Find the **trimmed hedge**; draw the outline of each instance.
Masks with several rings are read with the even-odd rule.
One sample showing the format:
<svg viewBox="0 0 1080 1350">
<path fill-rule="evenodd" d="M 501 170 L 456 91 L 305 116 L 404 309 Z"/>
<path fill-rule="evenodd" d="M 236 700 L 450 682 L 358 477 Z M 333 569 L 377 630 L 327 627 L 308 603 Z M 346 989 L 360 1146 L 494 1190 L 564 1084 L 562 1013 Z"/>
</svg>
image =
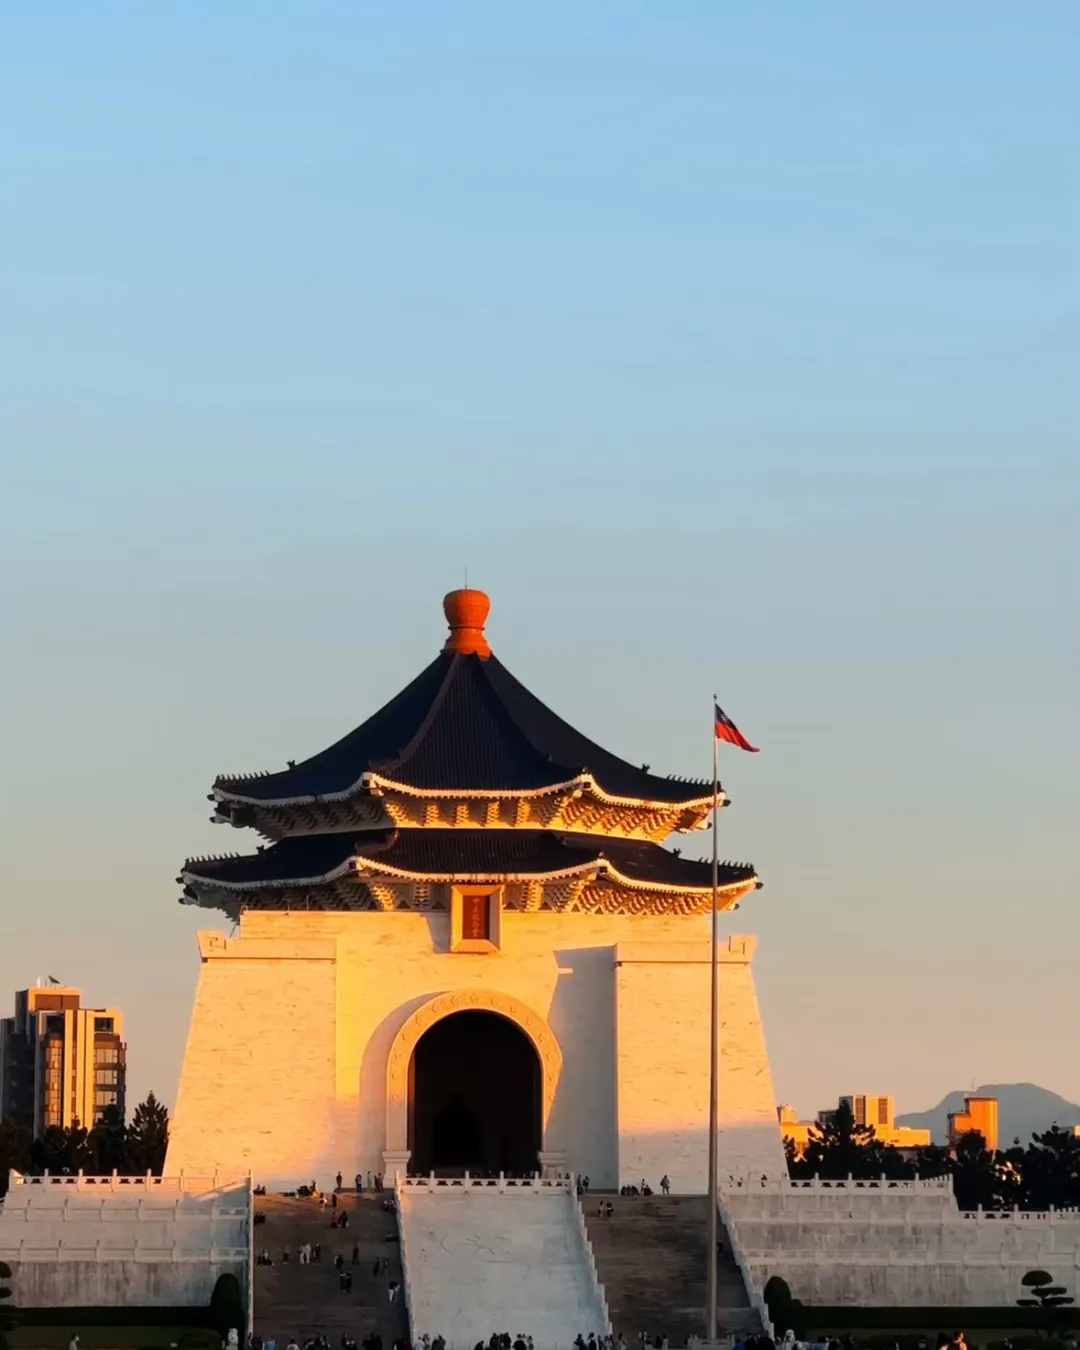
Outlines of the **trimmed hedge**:
<svg viewBox="0 0 1080 1350">
<path fill-rule="evenodd" d="M 37 1308 L 19 1308 L 18 1313 L 20 1326 L 70 1326 L 74 1327 L 129 1326 L 166 1326 L 192 1328 L 198 1330 L 215 1329 L 208 1307 L 142 1307 L 126 1306 L 108 1307 L 95 1306 L 91 1307 Z"/>
<path fill-rule="evenodd" d="M 1040 1320 L 1038 1310 L 1013 1306 L 926 1308 L 908 1306 L 899 1308 L 869 1307 L 826 1307 L 806 1305 L 803 1310 L 808 1327 L 819 1334 L 823 1331 L 857 1329 L 922 1330 L 949 1331 L 975 1328 L 1006 1331 L 1012 1329 L 1037 1335 L 1036 1327 Z M 1066 1315 L 1060 1323 L 1068 1327 L 1080 1327 L 1080 1308 L 1061 1309 Z"/>
</svg>

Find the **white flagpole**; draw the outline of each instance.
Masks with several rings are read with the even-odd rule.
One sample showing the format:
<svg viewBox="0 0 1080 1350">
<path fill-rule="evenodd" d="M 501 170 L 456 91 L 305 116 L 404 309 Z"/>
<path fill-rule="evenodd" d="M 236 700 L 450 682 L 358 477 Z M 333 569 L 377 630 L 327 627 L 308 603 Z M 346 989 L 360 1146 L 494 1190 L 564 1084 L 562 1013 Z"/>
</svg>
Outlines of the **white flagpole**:
<svg viewBox="0 0 1080 1350">
<path fill-rule="evenodd" d="M 707 1340 L 711 1345 L 717 1338 L 717 1314 L 718 1278 L 717 1259 L 718 1237 L 718 1138 L 718 938 L 717 934 L 718 912 L 718 824 L 719 792 L 718 767 L 718 738 L 716 732 L 716 698 L 714 694 L 713 729 L 713 779 L 711 949 L 710 954 L 710 1074 L 709 1079 L 708 1204 L 709 1208 L 708 1225 Z"/>
</svg>

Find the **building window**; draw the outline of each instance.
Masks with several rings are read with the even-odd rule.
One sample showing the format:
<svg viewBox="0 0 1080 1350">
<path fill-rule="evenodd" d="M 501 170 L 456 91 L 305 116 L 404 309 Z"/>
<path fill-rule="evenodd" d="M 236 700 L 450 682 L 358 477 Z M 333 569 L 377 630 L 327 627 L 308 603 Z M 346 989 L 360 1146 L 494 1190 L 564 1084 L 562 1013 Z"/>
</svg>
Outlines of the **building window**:
<svg viewBox="0 0 1080 1350">
<path fill-rule="evenodd" d="M 889 1123 L 889 1103 L 887 1098 L 882 1097 L 878 1099 L 878 1115 L 877 1124 L 881 1126 L 887 1126 Z"/>
<path fill-rule="evenodd" d="M 450 949 L 454 952 L 477 954 L 489 954 L 499 951 L 501 944 L 502 887 L 453 887 L 451 897 L 451 922 Z"/>
<path fill-rule="evenodd" d="M 119 1064 L 119 1053 L 117 1047 L 113 1046 L 99 1046 L 95 1048 L 95 1063 L 99 1065 Z"/>
<path fill-rule="evenodd" d="M 94 1027 L 95 1033 L 112 1033 L 114 1030 L 114 1019 L 110 1017 L 95 1017 Z"/>
</svg>

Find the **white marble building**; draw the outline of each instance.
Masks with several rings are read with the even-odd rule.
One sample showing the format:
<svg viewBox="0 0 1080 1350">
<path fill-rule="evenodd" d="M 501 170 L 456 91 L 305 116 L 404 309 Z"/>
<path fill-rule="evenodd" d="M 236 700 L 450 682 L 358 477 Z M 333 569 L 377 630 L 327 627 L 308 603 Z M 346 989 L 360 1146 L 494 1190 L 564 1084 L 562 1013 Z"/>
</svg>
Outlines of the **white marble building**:
<svg viewBox="0 0 1080 1350">
<path fill-rule="evenodd" d="M 466 590 L 446 597 L 451 634 L 441 655 L 389 704 L 331 748 L 275 774 L 216 780 L 213 796 L 220 819 L 261 832 L 268 845 L 247 857 L 189 860 L 183 868 L 185 899 L 239 920 L 239 937 L 200 933 L 202 966 L 168 1154 L 168 1171 L 249 1168 L 270 1187 L 385 1170 L 576 1171 L 601 1189 L 668 1176 L 677 1190 L 703 1192 L 707 1185 L 711 867 L 661 845 L 672 832 L 700 829 L 714 808 L 713 784 L 660 777 L 605 752 L 553 714 L 498 663 L 484 636 L 487 597 Z M 785 1168 L 751 967 L 754 939 L 730 936 L 721 947 L 721 1170 L 778 1176 Z M 718 910 L 729 910 L 760 885 L 752 866 L 724 863 L 719 870 Z"/>
</svg>

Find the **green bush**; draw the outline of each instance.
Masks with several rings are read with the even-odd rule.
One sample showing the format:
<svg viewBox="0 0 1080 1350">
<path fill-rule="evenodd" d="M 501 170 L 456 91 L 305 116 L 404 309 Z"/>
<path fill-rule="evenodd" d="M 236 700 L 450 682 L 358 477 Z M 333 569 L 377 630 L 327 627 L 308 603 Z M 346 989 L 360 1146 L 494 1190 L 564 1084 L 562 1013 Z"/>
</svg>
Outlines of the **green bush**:
<svg viewBox="0 0 1080 1350">
<path fill-rule="evenodd" d="M 186 1331 L 180 1337 L 177 1343 L 177 1350 L 219 1350 L 221 1342 L 221 1336 L 207 1331 Z"/>
<path fill-rule="evenodd" d="M 177 1327 L 207 1330 L 212 1327 L 216 1331 L 216 1324 L 211 1322 L 207 1307 L 180 1307 L 92 1306 L 94 1307 L 30 1308 L 20 1310 L 20 1325 L 24 1327 L 70 1327 L 77 1330 L 81 1327 Z"/>
<path fill-rule="evenodd" d="M 238 1332 L 240 1343 L 244 1344 L 245 1334 L 246 1312 L 241 1294 L 239 1282 L 234 1275 L 227 1273 L 219 1276 L 212 1293 L 209 1308 L 209 1321 L 224 1336 L 234 1327 Z"/>
</svg>

